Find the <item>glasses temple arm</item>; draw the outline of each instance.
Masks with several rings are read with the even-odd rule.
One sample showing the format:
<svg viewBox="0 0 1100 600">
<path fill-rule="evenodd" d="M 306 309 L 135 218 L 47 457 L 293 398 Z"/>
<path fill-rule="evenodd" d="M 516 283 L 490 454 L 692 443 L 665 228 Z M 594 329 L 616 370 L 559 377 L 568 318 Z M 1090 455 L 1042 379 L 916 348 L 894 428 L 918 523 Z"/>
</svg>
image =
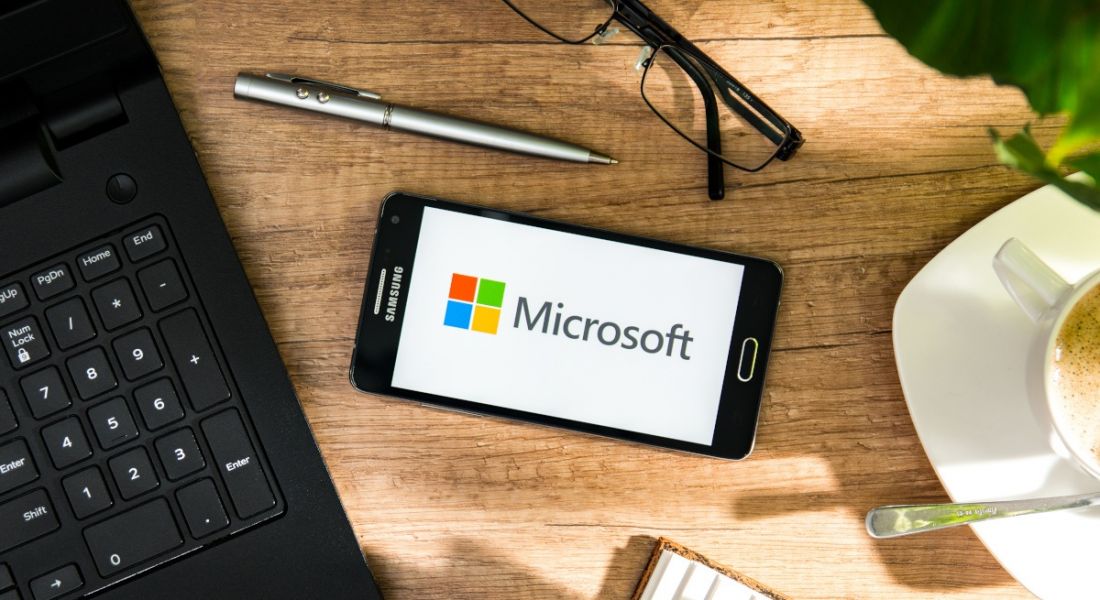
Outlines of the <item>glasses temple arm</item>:
<svg viewBox="0 0 1100 600">
<path fill-rule="evenodd" d="M 693 64 L 677 51 L 666 52 L 691 78 L 698 88 L 703 99 L 707 125 L 707 147 L 711 152 L 707 154 L 708 160 L 708 195 L 713 200 L 721 200 L 725 197 L 724 163 L 719 157 L 722 153 L 720 122 L 717 107 L 717 101 L 714 94 L 703 73 Z"/>
</svg>

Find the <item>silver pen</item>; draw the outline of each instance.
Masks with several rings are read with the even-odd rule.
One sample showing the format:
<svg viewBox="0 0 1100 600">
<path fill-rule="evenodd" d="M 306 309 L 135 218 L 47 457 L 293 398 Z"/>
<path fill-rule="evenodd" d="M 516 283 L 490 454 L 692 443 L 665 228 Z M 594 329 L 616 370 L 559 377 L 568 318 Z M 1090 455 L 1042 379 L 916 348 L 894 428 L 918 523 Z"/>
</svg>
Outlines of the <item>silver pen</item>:
<svg viewBox="0 0 1100 600">
<path fill-rule="evenodd" d="M 615 159 L 563 141 L 493 125 L 384 102 L 379 94 L 328 82 L 290 75 L 271 73 L 262 76 L 242 73 L 236 78 L 234 97 L 252 99 L 361 121 L 391 129 L 416 133 L 438 138 L 530 155 L 582 163 L 617 164 Z"/>
</svg>

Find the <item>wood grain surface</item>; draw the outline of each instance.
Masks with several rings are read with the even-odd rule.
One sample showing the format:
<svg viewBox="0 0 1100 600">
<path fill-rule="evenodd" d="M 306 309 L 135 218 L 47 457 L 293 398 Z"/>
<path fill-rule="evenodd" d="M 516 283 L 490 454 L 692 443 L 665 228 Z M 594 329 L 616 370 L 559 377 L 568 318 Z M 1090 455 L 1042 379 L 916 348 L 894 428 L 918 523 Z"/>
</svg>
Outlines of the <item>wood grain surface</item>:
<svg viewBox="0 0 1100 600">
<path fill-rule="evenodd" d="M 873 541 L 863 531 L 863 514 L 877 504 L 947 500 L 913 429 L 896 375 L 891 338 L 892 307 L 904 286 L 948 241 L 1038 184 L 997 164 L 985 131 L 989 125 L 1011 131 L 1031 118 L 1022 94 L 987 81 L 944 78 L 908 56 L 858 1 L 651 0 L 650 5 L 803 131 L 808 141 L 795 159 L 753 175 L 730 171 L 727 200 L 707 201 L 705 159 L 656 119 L 641 100 L 634 65 L 641 43 L 627 33 L 602 46 L 559 45 L 526 24 L 497 0 L 401 3 L 375 0 L 133 0 L 152 45 L 370 564 L 388 599 L 626 599 L 637 583 L 656 538 L 663 534 L 796 598 L 1024 598 L 1028 596 L 966 528 L 890 541 Z M 453 414 L 352 390 L 346 374 L 380 198 L 398 188 L 630 233 L 768 257 L 785 266 L 787 278 L 755 453 L 744 462 L 724 462 L 539 427 Z M 232 84 L 237 71 L 299 73 L 372 89 L 395 101 L 489 120 L 582 143 L 623 161 L 615 167 L 558 163 L 460 146 L 310 114 L 233 100 Z M 1036 123 L 1039 139 L 1050 141 L 1058 123 Z"/>
</svg>

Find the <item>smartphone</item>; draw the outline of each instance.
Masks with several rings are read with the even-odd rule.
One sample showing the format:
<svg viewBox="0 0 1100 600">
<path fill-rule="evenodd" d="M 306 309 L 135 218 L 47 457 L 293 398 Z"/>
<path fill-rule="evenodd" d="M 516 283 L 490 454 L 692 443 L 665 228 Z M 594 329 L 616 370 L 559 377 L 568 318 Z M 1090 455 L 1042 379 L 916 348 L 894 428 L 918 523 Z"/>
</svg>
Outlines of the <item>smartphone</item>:
<svg viewBox="0 0 1100 600">
<path fill-rule="evenodd" d="M 395 396 L 442 408 L 514 419 L 728 459 L 742 459 L 752 451 L 783 275 L 777 263 L 763 259 L 625 235 L 520 214 L 395 192 L 384 198 L 365 289 L 351 370 L 351 383 L 361 391 Z"/>
</svg>

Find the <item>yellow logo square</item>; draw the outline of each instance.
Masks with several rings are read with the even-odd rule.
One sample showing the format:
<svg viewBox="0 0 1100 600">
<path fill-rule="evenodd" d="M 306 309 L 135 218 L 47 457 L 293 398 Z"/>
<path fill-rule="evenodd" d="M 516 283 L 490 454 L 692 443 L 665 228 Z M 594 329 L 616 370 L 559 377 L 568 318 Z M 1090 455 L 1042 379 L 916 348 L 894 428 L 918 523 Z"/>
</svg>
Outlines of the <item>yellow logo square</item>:
<svg viewBox="0 0 1100 600">
<path fill-rule="evenodd" d="M 474 309 L 472 321 L 470 329 L 485 333 L 496 335 L 501 314 L 501 309 L 478 305 Z"/>
</svg>

